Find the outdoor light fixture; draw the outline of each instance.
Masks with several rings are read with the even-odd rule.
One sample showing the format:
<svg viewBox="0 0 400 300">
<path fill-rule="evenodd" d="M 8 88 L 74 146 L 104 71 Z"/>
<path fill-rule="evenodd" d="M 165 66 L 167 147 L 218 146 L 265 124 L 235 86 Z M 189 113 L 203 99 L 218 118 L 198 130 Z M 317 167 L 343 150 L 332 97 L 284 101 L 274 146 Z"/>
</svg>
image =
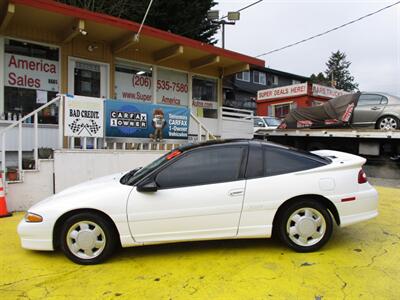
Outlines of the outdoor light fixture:
<svg viewBox="0 0 400 300">
<path fill-rule="evenodd" d="M 207 12 L 207 19 L 209 19 L 213 24 L 217 24 L 221 26 L 222 28 L 222 48 L 225 48 L 225 25 L 235 25 L 235 21 L 241 20 L 240 19 L 240 12 L 238 11 L 232 12 L 228 12 L 227 16 L 222 17 L 221 19 L 219 16 L 219 11 L 217 10 L 211 10 Z M 224 20 L 227 17 L 228 21 Z"/>
<path fill-rule="evenodd" d="M 142 75 L 146 73 L 145 71 L 139 71 L 135 74 L 138 75 Z"/>
<path fill-rule="evenodd" d="M 83 29 L 79 29 L 80 34 L 84 36 L 88 35 L 87 34 L 87 31 Z"/>
<path fill-rule="evenodd" d="M 210 20 L 218 20 L 219 18 L 219 11 L 217 10 L 211 10 L 207 12 L 207 18 Z"/>
<path fill-rule="evenodd" d="M 227 14 L 228 20 L 232 21 L 236 21 L 240 20 L 240 12 L 228 12 L 228 16 Z"/>
</svg>

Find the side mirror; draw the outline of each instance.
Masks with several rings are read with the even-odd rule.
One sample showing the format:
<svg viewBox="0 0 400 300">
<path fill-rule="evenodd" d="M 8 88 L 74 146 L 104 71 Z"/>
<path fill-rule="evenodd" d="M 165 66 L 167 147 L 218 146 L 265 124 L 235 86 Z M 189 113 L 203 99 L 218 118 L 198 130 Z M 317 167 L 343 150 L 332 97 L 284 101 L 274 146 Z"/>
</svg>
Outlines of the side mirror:
<svg viewBox="0 0 400 300">
<path fill-rule="evenodd" d="M 149 181 L 146 181 L 137 185 L 136 190 L 139 192 L 156 192 L 158 188 L 157 187 L 156 182 L 153 180 Z"/>
</svg>

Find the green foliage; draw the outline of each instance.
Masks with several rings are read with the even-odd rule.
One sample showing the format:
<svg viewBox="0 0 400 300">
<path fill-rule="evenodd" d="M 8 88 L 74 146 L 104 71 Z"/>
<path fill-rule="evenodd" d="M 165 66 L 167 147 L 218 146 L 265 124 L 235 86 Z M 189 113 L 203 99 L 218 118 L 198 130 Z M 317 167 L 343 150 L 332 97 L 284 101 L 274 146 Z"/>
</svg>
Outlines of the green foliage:
<svg viewBox="0 0 400 300">
<path fill-rule="evenodd" d="M 312 74 L 310 77 L 310 81 L 313 83 L 322 85 L 326 86 L 330 86 L 331 85 L 331 81 L 327 78 L 326 79 L 325 75 L 321 72 L 317 74 L 318 75 Z"/>
<path fill-rule="evenodd" d="M 344 90 L 350 92 L 358 90 L 358 84 L 354 82 L 354 77 L 350 73 L 349 69 L 351 62 L 346 60 L 346 53 L 338 51 L 332 53 L 327 63 L 326 64 L 327 68 L 325 74 L 327 79 L 333 82 L 335 88 Z"/>
<path fill-rule="evenodd" d="M 207 18 L 207 12 L 217 3 L 212 0 L 198 0 L 194 1 L 184 0 L 154 0 L 146 20 L 145 24 L 154 27 L 180 35 L 181 35 L 207 43 L 214 44 L 218 41 L 213 38 L 219 27 L 211 23 Z M 59 2 L 118 17 L 140 23 L 144 16 L 150 0 L 59 0 Z"/>
</svg>

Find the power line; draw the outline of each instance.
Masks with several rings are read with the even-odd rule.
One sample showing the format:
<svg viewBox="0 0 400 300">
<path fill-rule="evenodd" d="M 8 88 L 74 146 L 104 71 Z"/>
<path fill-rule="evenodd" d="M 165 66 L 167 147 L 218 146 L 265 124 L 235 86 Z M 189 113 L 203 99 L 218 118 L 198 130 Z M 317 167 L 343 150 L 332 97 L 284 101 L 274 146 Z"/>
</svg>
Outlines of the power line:
<svg viewBox="0 0 400 300">
<path fill-rule="evenodd" d="M 257 4 L 264 1 L 265 0 L 261 0 L 254 2 L 234 12 L 240 12 Z M 218 20 L 220 20 L 224 19 L 228 17 L 228 15 L 226 15 L 222 17 Z"/>
<path fill-rule="evenodd" d="M 399 1 L 392 4 L 382 8 L 378 10 L 363 16 L 359 18 L 343 24 L 321 33 L 304 39 L 294 43 L 272 50 L 256 56 L 256 57 L 260 57 L 263 56 L 283 50 L 297 45 L 316 38 L 337 30 L 359 21 L 366 18 L 376 14 L 382 11 L 390 8 L 396 5 L 400 4 L 400 1 Z"/>
</svg>

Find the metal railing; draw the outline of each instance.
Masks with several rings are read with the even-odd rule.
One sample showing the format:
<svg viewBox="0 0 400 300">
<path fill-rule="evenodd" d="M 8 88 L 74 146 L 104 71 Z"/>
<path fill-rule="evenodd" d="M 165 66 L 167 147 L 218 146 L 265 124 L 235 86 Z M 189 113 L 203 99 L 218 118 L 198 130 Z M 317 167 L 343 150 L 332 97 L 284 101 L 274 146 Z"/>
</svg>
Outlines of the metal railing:
<svg viewBox="0 0 400 300">
<path fill-rule="evenodd" d="M 13 128 L 18 127 L 18 138 L 17 142 L 18 148 L 17 153 L 18 175 L 19 180 L 21 179 L 22 169 L 22 126 L 24 122 L 33 117 L 34 138 L 33 157 L 34 157 L 35 169 L 37 169 L 38 165 L 38 113 L 47 107 L 58 102 L 59 102 L 58 111 L 59 124 L 58 131 L 58 144 L 59 148 L 62 148 L 63 140 L 63 128 L 60 124 L 60 120 L 63 120 L 63 107 L 64 95 L 58 95 L 58 96 L 30 113 L 1 130 L 0 133 L 2 144 L 2 160 L 1 158 L 2 165 L 1 165 L 3 174 L 6 175 L 6 150 L 7 152 L 6 137 L 7 133 Z M 4 175 L 3 178 L 7 178 Z"/>
<path fill-rule="evenodd" d="M 240 109 L 229 107 L 224 106 L 220 107 L 219 112 L 221 119 L 225 119 L 236 120 L 240 119 L 243 120 L 248 120 L 252 122 L 254 115 L 253 111 L 250 110 Z"/>
</svg>

